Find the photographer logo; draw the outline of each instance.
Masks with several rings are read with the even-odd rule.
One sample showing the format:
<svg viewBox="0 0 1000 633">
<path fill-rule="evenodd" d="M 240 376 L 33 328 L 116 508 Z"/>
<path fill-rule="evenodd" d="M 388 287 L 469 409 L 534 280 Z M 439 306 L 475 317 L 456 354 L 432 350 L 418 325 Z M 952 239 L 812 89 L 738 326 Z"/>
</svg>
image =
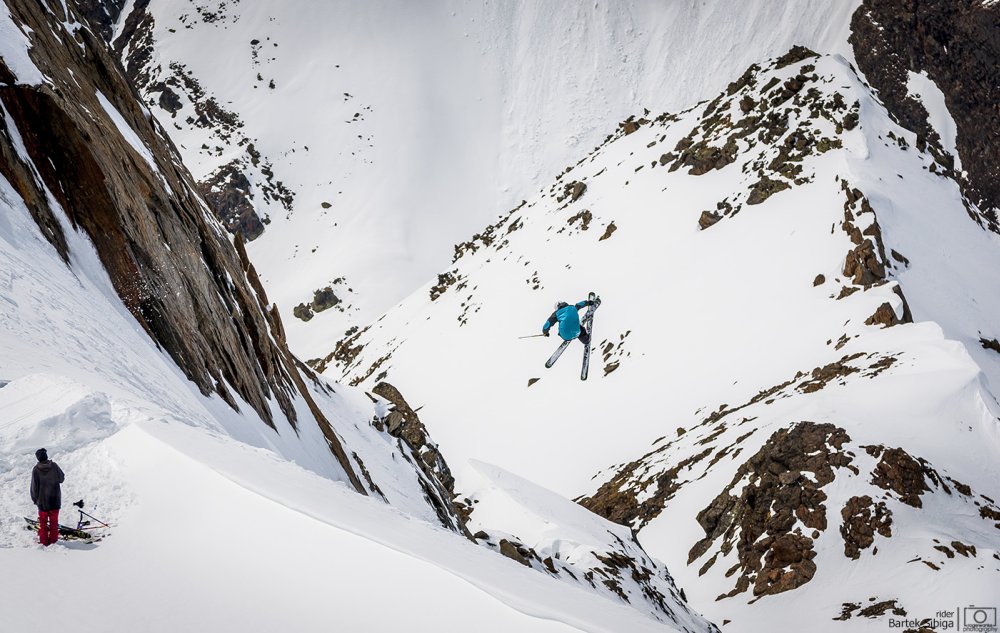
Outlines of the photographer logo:
<svg viewBox="0 0 1000 633">
<path fill-rule="evenodd" d="M 962 609 L 962 613 L 961 622 L 962 626 L 960 630 L 968 632 L 998 633 L 997 616 L 997 611 L 996 607 L 979 607 L 971 606 Z"/>
</svg>

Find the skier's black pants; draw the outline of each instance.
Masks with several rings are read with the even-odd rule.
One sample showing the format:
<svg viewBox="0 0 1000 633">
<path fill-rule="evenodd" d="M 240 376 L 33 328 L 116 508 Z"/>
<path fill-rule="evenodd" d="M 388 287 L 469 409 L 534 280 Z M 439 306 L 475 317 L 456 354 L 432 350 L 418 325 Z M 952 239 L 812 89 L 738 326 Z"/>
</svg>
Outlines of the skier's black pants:
<svg viewBox="0 0 1000 633">
<path fill-rule="evenodd" d="M 581 332 L 578 338 L 585 346 L 590 344 L 591 338 L 591 334 L 581 327 Z"/>
</svg>

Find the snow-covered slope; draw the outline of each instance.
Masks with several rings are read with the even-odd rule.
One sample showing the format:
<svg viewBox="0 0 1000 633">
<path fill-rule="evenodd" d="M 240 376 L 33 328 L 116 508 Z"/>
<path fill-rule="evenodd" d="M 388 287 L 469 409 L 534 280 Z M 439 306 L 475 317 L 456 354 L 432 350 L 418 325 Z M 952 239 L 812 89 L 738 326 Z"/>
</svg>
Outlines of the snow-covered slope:
<svg viewBox="0 0 1000 633">
<path fill-rule="evenodd" d="M 474 542 L 453 502 L 448 464 L 400 393 L 388 384 L 365 391 L 319 379 L 287 350 L 282 324 L 239 240 L 233 243 L 213 219 L 156 120 L 140 105 L 100 40 L 81 22 L 71 3 L 6 0 L 0 20 L 0 128 L 0 629 L 19 631 L 37 625 L 39 588 L 51 584 L 43 611 L 49 624 L 93 631 L 260 630 L 327 630 L 332 620 L 353 630 L 464 629 L 474 617 L 480 630 L 678 631 L 708 633 L 717 629 L 688 608 L 662 564 L 648 558 L 636 541 L 603 543 L 607 564 L 593 559 L 560 561 L 558 570 L 528 569 Z M 61 523 L 74 525 L 76 498 L 103 522 L 87 528 L 104 540 L 42 548 L 22 519 L 34 513 L 27 488 L 38 447 L 45 447 L 66 473 Z M 637 579 L 628 590 L 658 592 L 639 603 L 590 579 L 594 573 L 618 575 L 623 565 L 638 565 L 653 580 Z M 591 527 L 617 528 L 594 516 Z"/>
<path fill-rule="evenodd" d="M 856 2 L 536 2 L 257 2 L 153 0 L 123 11 L 115 41 L 143 96 L 177 142 L 188 165 L 232 226 L 259 237 L 247 247 L 270 295 L 281 308 L 292 349 L 305 358 L 321 355 L 350 326 L 369 322 L 447 265 L 450 245 L 479 229 L 596 145 L 607 134 L 607 124 L 647 108 L 657 111 L 678 109 L 713 94 L 751 63 L 800 42 L 825 51 L 846 51 L 849 20 Z M 313 295 L 328 286 L 341 303 L 330 309 L 331 297 Z"/>
<path fill-rule="evenodd" d="M 4 211 L 0 228 L 4 325 L 0 341 L 0 515 L 0 608 L 9 631 L 27 630 L 38 620 L 34 601 L 43 578 L 61 578 L 47 593 L 53 623 L 70 622 L 80 631 L 269 630 L 285 627 L 298 631 L 327 630 L 331 618 L 352 630 L 374 631 L 407 626 L 420 630 L 458 630 L 473 618 L 481 630 L 569 631 L 664 630 L 663 626 L 635 609 L 569 583 L 550 580 L 442 528 L 400 443 L 369 426 L 381 407 L 356 388 L 316 386 L 312 394 L 381 495 L 361 496 L 352 491 L 316 425 L 302 425 L 297 433 L 286 424 L 274 431 L 249 414 L 239 415 L 220 399 L 203 397 L 144 333 L 116 298 L 89 244 L 68 229 L 74 260 L 69 268 L 42 236 L 6 181 L 0 181 Z M 42 549 L 20 519 L 33 513 L 26 489 L 36 447 L 45 446 L 67 474 L 62 522 L 71 525 L 76 516 L 68 501 L 84 498 L 87 510 L 112 526 L 111 535 L 95 546 L 66 543 Z M 710 630 L 699 617 L 686 614 L 687 631 Z"/>
<path fill-rule="evenodd" d="M 378 320 L 339 343 L 325 371 L 361 385 L 384 379 L 421 396 L 423 418 L 458 472 L 458 489 L 477 488 L 478 476 L 458 463 L 465 458 L 484 459 L 567 496 L 587 495 L 583 505 L 634 528 L 651 554 L 664 560 L 700 610 L 730 631 L 770 630 L 776 622 L 808 621 L 810 630 L 883 630 L 896 610 L 921 619 L 953 604 L 990 604 L 1000 592 L 1000 471 L 998 303 L 1000 239 L 977 224 L 978 211 L 964 200 L 948 166 L 916 148 L 915 135 L 896 125 L 843 58 L 795 49 L 780 58 L 753 66 L 712 100 L 675 115 L 628 119 L 600 149 L 582 158 L 534 197 L 456 249 L 454 266 Z M 595 289 L 604 300 L 595 317 L 595 353 L 588 382 L 578 380 L 581 346 L 575 342 L 553 369 L 541 367 L 557 340 L 520 337 L 538 332 L 556 300 L 579 301 Z"/>
</svg>

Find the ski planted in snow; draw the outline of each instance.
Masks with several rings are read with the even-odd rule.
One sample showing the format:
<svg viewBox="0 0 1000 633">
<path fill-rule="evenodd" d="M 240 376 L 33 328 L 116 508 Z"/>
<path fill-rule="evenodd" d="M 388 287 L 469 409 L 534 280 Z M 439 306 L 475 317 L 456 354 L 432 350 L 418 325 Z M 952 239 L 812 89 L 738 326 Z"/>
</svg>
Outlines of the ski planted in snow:
<svg viewBox="0 0 1000 633">
<path fill-rule="evenodd" d="M 589 372 L 589 365 L 591 349 L 593 342 L 592 324 L 595 311 L 600 304 L 600 300 L 595 293 L 591 292 L 588 296 L 588 300 L 592 303 L 588 307 L 581 324 L 589 337 L 589 342 L 585 345 L 580 378 L 582 380 L 586 380 Z"/>
<path fill-rule="evenodd" d="M 546 362 L 545 365 L 546 368 L 551 368 L 559 358 L 572 341 L 563 341 Z"/>
</svg>

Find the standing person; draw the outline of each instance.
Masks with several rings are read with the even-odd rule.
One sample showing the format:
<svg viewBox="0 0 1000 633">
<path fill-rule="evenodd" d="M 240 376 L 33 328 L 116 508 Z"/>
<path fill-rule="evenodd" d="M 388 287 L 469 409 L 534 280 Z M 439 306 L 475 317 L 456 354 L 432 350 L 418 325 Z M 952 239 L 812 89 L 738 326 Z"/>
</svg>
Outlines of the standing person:
<svg viewBox="0 0 1000 633">
<path fill-rule="evenodd" d="M 590 344 L 590 334 L 581 325 L 578 310 L 591 306 L 595 307 L 600 304 L 600 299 L 584 300 L 573 305 L 561 301 L 555 304 L 555 310 L 542 327 L 543 336 L 549 336 L 549 331 L 552 326 L 559 324 L 558 332 L 563 341 L 571 341 L 578 338 L 585 345 Z"/>
<path fill-rule="evenodd" d="M 64 480 L 64 473 L 56 463 L 49 460 L 46 449 L 41 447 L 35 454 L 38 461 L 33 470 L 30 491 L 32 502 L 38 507 L 39 523 L 39 537 L 42 545 L 47 546 L 53 544 L 58 540 L 59 532 L 58 516 L 61 505 L 61 490 L 60 485 Z"/>
</svg>

